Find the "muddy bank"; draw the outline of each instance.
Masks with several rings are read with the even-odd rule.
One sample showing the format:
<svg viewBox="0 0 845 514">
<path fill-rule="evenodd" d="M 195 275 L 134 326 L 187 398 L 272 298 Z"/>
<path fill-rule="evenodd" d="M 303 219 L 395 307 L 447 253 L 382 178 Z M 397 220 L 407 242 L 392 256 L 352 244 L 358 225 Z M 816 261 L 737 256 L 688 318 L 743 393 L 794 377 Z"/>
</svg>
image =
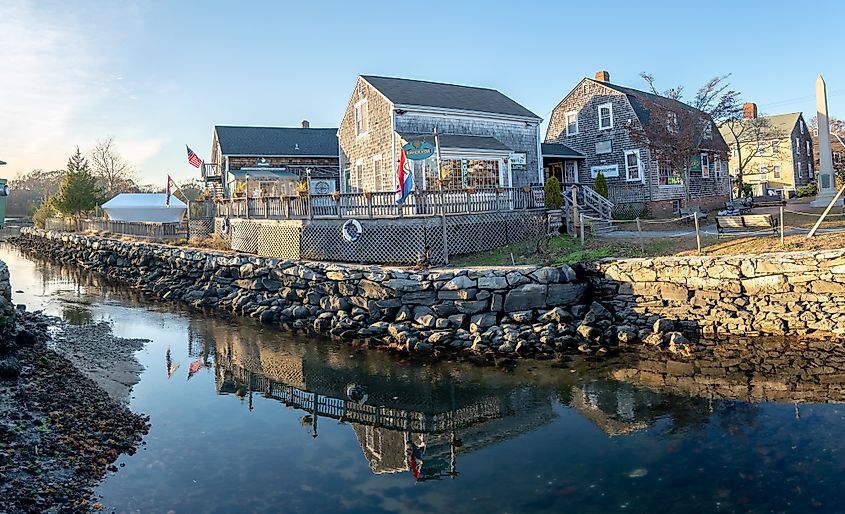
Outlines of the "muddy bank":
<svg viewBox="0 0 845 514">
<path fill-rule="evenodd" d="M 12 372 L 0 380 L 0 512 L 85 512 L 99 507 L 92 498 L 93 488 L 107 473 L 117 471 L 114 463 L 121 454 L 133 454 L 150 427 L 148 418 L 131 412 L 51 347 L 49 327 L 55 321 L 42 315 L 20 312 L 17 317 L 15 339 L 4 343 L 4 361 L 17 360 L 19 375 L 15 378 Z M 80 326 L 80 331 L 70 330 L 63 345 L 85 338 Z M 112 394 L 119 396 L 128 394 L 128 390 L 113 389 Z"/>
</svg>

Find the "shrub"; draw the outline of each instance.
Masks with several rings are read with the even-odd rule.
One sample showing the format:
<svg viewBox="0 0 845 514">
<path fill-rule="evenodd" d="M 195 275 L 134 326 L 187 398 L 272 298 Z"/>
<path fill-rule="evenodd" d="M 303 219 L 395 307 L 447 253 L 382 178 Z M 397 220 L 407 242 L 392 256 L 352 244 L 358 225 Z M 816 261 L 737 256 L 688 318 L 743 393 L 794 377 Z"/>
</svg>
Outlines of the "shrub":
<svg viewBox="0 0 845 514">
<path fill-rule="evenodd" d="M 797 197 L 807 197 L 816 196 L 818 192 L 817 184 L 811 183 L 797 189 Z"/>
<path fill-rule="evenodd" d="M 545 188 L 545 208 L 551 210 L 560 209 L 563 205 L 563 197 L 562 197 L 560 184 L 556 177 L 551 177 L 546 180 L 544 190 Z"/>
<path fill-rule="evenodd" d="M 746 183 L 745 182 L 742 186 L 741 197 L 745 198 L 749 198 L 753 196 L 753 189 L 751 185 Z"/>
<path fill-rule="evenodd" d="M 596 177 L 594 181 L 594 190 L 603 197 L 607 198 L 609 194 L 608 185 L 607 181 L 603 173 L 599 172 Z"/>
<path fill-rule="evenodd" d="M 38 228 L 44 228 L 46 220 L 49 218 L 54 217 L 58 214 L 52 203 L 52 198 L 46 198 L 35 211 L 32 216 L 33 224 Z"/>
</svg>

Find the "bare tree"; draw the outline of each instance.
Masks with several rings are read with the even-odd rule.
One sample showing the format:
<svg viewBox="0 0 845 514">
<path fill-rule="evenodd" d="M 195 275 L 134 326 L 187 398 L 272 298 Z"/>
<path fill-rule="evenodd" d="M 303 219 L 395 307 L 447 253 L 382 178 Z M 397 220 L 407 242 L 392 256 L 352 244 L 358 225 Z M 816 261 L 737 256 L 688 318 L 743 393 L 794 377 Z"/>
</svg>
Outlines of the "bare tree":
<svg viewBox="0 0 845 514">
<path fill-rule="evenodd" d="M 732 172 L 733 178 L 739 196 L 743 194 L 744 180 L 747 175 L 760 174 L 751 167 L 753 161 L 758 163 L 762 160 L 770 160 L 778 163 L 781 157 L 777 154 L 781 151 L 779 144 L 773 144 L 772 141 L 780 141 L 785 138 L 785 149 L 790 147 L 789 140 L 790 134 L 785 134 L 779 129 L 773 126 L 768 119 L 763 117 L 745 118 L 739 101 L 737 107 L 732 113 L 720 126 L 726 128 L 722 133 L 735 157 L 736 166 Z"/>
<path fill-rule="evenodd" d="M 90 157 L 93 173 L 101 183 L 107 195 L 112 196 L 121 192 L 134 191 L 137 187 L 134 181 L 135 173 L 134 167 L 123 159 L 117 151 L 113 136 L 106 139 L 97 141 L 96 145 L 90 150 Z"/>
<path fill-rule="evenodd" d="M 683 98 L 684 87 L 680 86 L 661 92 L 656 89 L 654 77 L 646 73 L 641 73 L 641 77 L 649 84 L 652 94 L 639 99 L 648 113 L 648 117 L 642 126 L 635 127 L 631 134 L 650 149 L 660 163 L 680 172 L 686 206 L 690 205 L 690 168 L 694 157 L 704 149 L 720 153 L 724 157 L 727 149 L 715 143 L 716 131 L 715 123 L 728 119 L 736 115 L 739 93 L 731 90 L 726 80 L 728 76 L 715 77 L 702 86 L 689 103 L 684 103 Z"/>
<path fill-rule="evenodd" d="M 845 145 L 842 144 L 845 142 L 845 121 L 831 116 L 829 119 L 829 124 L 831 135 L 831 149 L 833 153 L 833 167 L 836 174 L 840 181 L 845 181 Z M 813 140 L 814 152 L 814 162 L 816 170 L 820 169 L 820 163 L 818 121 L 818 117 L 814 115 L 809 124 Z"/>
</svg>

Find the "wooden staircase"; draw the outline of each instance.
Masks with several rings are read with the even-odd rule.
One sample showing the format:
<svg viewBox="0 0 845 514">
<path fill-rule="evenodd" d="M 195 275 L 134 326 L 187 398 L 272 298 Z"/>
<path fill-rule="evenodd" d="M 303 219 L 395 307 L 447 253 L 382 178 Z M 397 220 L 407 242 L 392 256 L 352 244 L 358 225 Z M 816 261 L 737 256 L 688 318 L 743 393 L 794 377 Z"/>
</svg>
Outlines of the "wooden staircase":
<svg viewBox="0 0 845 514">
<path fill-rule="evenodd" d="M 584 230 L 594 235 L 600 235 L 615 231 L 617 227 L 611 223 L 614 203 L 599 194 L 589 186 L 581 184 L 569 184 L 563 186 L 563 196 L 565 201 L 564 212 L 565 224 L 570 235 L 577 237 L 580 231 L 578 225 L 582 214 L 584 218 Z"/>
</svg>

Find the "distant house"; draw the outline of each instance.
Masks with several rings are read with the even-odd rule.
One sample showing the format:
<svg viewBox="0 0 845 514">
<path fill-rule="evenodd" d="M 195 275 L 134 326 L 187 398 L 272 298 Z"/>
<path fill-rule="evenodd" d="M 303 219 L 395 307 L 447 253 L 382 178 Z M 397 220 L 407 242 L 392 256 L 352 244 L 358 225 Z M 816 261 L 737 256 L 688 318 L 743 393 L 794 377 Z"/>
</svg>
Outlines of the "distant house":
<svg viewBox="0 0 845 514">
<path fill-rule="evenodd" d="M 295 189 L 300 181 L 306 181 L 314 193 L 329 193 L 337 190 L 337 182 L 339 174 L 337 128 L 310 128 L 308 121 L 303 121 L 301 127 L 267 127 L 215 126 L 210 164 L 205 165 L 203 172 L 205 182 L 220 195 L 231 196 L 233 192 L 249 189 L 250 196 L 295 194 Z"/>
<path fill-rule="evenodd" d="M 342 192 L 367 192 L 396 191 L 396 172 L 402 146 L 410 141 L 425 139 L 432 144 L 434 131 L 438 130 L 442 165 L 442 177 L 438 177 L 435 159 L 412 161 L 415 185 L 418 190 L 437 190 L 440 178 L 444 189 L 514 187 L 543 184 L 543 162 L 540 146 L 540 117 L 498 91 L 491 89 L 396 78 L 372 76 L 358 76 L 338 131 Z"/>
<path fill-rule="evenodd" d="M 837 128 L 832 122 L 830 126 L 831 132 L 831 147 L 833 167 L 836 176 L 840 177 L 845 176 L 845 144 L 842 143 L 845 138 L 840 135 L 841 139 L 834 134 Z M 818 171 L 820 164 L 820 159 L 818 135 L 818 130 L 817 128 L 812 131 L 812 136 L 814 152 L 813 163 L 814 169 Z"/>
<path fill-rule="evenodd" d="M 568 165 L 568 172 L 564 168 L 565 182 L 577 182 L 590 187 L 599 172 L 606 177 L 609 187 L 609 199 L 614 203 L 616 212 L 639 213 L 646 211 L 658 216 L 665 216 L 679 211 L 684 199 L 682 170 L 672 169 L 649 149 L 648 141 L 639 135 L 646 132 L 649 120 L 649 105 L 657 104 L 668 111 L 689 113 L 696 110 L 686 104 L 660 96 L 611 83 L 609 72 L 603 71 L 596 74 L 596 79 L 583 78 L 553 110 L 545 140 L 547 144 L 563 145 L 583 155 L 583 159 Z M 719 207 L 729 196 L 728 170 L 721 159 L 727 153 L 727 146 L 712 122 L 711 138 L 702 143 L 699 156 L 695 158 L 690 168 L 691 204 L 711 208 Z M 703 112 L 695 111 L 702 116 L 708 116 Z"/>
<path fill-rule="evenodd" d="M 730 148 L 729 163 L 731 175 L 734 179 L 738 175 L 740 155 L 744 164 L 743 183 L 751 186 L 754 195 L 779 194 L 787 198 L 795 196 L 797 189 L 815 180 L 815 171 L 813 145 L 813 137 L 800 112 L 758 117 L 757 105 L 753 103 L 745 103 L 743 111 L 744 117 L 741 123 L 751 124 L 756 120 L 766 120 L 759 131 L 746 131 L 751 135 L 735 137 L 726 124 L 719 128 Z M 757 135 L 765 133 L 765 140 Z M 741 126 L 736 132 L 742 134 Z"/>
</svg>

